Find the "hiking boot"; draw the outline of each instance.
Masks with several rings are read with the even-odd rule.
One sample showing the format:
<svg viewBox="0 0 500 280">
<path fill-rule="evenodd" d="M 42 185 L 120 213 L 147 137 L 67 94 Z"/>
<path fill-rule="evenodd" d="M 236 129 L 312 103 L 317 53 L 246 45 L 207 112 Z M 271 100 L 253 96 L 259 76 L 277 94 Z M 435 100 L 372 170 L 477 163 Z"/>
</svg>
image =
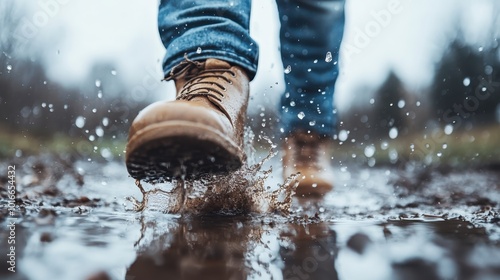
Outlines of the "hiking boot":
<svg viewBox="0 0 500 280">
<path fill-rule="evenodd" d="M 243 133 L 249 94 L 249 78 L 243 69 L 218 59 L 208 59 L 204 61 L 193 61 L 187 59 L 172 69 L 166 80 L 174 80 L 177 92 L 176 101 L 162 101 L 151 104 L 140 112 L 131 125 L 126 151 L 126 164 L 128 171 L 133 178 L 154 183 L 168 181 L 172 179 L 188 177 L 194 178 L 206 173 L 222 173 L 235 170 L 240 167 L 246 158 L 243 149 Z"/>
<path fill-rule="evenodd" d="M 331 164 L 331 158 L 332 140 L 313 133 L 296 132 L 285 138 L 284 146 L 283 167 L 283 175 L 285 179 L 292 174 L 301 172 L 297 179 L 298 185 L 295 193 L 299 196 L 319 196 L 324 194 L 333 189 L 333 168 Z"/>
</svg>

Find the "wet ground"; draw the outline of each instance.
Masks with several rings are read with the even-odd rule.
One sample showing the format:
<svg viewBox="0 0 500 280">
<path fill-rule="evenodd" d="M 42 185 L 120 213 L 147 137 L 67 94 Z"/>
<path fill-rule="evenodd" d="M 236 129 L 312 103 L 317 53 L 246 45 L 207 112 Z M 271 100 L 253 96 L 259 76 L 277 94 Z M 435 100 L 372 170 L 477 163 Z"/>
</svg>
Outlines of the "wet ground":
<svg viewBox="0 0 500 280">
<path fill-rule="evenodd" d="M 500 217 L 498 213 L 500 198 L 500 170 L 492 166 L 472 169 L 426 168 L 410 165 L 395 167 L 336 166 L 336 189 L 322 199 L 289 199 L 288 192 L 293 186 L 283 185 L 278 157 L 274 157 L 260 169 L 253 166 L 234 176 L 213 178 L 203 182 L 153 186 L 142 183 L 143 194 L 128 175 L 122 162 L 88 162 L 52 155 L 43 155 L 32 157 L 20 157 L 0 164 L 0 180 L 3 186 L 8 186 L 8 165 L 16 167 L 17 196 L 13 216 L 9 216 L 7 187 L 1 187 L 0 278 L 5 279 L 320 279 L 500 279 Z M 15 273 L 9 271 L 10 247 L 8 243 L 11 224 L 15 224 Z"/>
</svg>

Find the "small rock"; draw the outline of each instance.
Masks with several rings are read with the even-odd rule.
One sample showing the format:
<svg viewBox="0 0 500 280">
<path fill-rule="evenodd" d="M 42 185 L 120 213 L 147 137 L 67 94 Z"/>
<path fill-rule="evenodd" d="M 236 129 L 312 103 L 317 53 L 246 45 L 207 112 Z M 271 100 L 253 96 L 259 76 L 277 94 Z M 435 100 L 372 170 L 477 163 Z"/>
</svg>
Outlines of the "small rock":
<svg viewBox="0 0 500 280">
<path fill-rule="evenodd" d="M 100 272 L 96 273 L 87 278 L 87 280 L 109 280 L 111 279 L 107 273 L 105 272 Z"/>
<path fill-rule="evenodd" d="M 48 243 L 52 242 L 54 238 L 53 238 L 52 234 L 48 233 L 49 232 L 46 232 L 42 233 L 40 237 L 40 241 L 44 243 Z"/>
<path fill-rule="evenodd" d="M 359 254 L 363 254 L 368 246 L 372 243 L 371 239 L 365 234 L 361 233 L 357 233 L 353 235 L 352 235 L 347 242 L 347 246 L 351 249 Z"/>
</svg>

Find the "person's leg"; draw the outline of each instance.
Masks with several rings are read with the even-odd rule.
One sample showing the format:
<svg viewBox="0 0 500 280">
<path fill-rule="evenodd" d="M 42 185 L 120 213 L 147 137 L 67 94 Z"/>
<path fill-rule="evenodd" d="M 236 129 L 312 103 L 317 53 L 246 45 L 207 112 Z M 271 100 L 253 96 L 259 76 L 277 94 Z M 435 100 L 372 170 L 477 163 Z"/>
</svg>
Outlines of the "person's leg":
<svg viewBox="0 0 500 280">
<path fill-rule="evenodd" d="M 338 0 L 329 1 L 287 0 L 277 0 L 281 27 L 280 33 L 282 62 L 285 68 L 285 76 L 286 90 L 281 99 L 281 131 L 285 140 L 283 164 L 285 177 L 292 173 L 301 172 L 299 186 L 296 193 L 303 195 L 310 194 L 322 194 L 333 188 L 331 175 L 332 171 L 330 163 L 331 151 L 331 141 L 336 131 L 336 112 L 333 99 L 335 84 L 339 73 L 338 64 L 339 51 L 343 34 L 345 18 L 344 11 L 344 1 Z"/>
<path fill-rule="evenodd" d="M 329 1 L 291 0 L 277 0 L 281 25 L 280 35 L 282 60 L 285 68 L 285 76 L 286 90 L 281 99 L 281 128 L 286 135 L 298 129 L 315 132 L 324 136 L 332 137 L 336 131 L 336 116 L 333 100 L 335 84 L 339 73 L 338 64 L 338 56 L 344 28 L 344 1 L 338 0 Z"/>
<path fill-rule="evenodd" d="M 204 174 L 231 171 L 241 166 L 246 157 L 243 151 L 243 131 L 249 95 L 249 81 L 256 75 L 258 47 L 249 35 L 250 0 L 229 1 L 213 0 L 170 1 L 164 0 L 160 4 L 158 19 L 161 38 L 167 50 L 164 62 L 165 80 L 175 80 L 176 90 L 176 100 L 168 102 L 157 102 L 142 110 L 131 125 L 126 151 L 126 164 L 129 172 L 133 178 L 150 182 L 163 182 L 174 178 L 198 177 Z"/>
<path fill-rule="evenodd" d="M 241 67 L 245 69 L 252 80 L 257 69 L 258 55 L 258 47 L 255 41 L 249 36 L 249 28 L 251 0 L 234 0 L 230 2 L 219 0 L 199 0 L 183 1 L 161 0 L 158 16 L 158 28 L 161 39 L 166 49 L 166 54 L 164 60 L 164 71 L 167 76 L 173 68 L 185 60 L 185 56 L 192 60 L 204 60 L 210 58 L 220 59 Z"/>
</svg>

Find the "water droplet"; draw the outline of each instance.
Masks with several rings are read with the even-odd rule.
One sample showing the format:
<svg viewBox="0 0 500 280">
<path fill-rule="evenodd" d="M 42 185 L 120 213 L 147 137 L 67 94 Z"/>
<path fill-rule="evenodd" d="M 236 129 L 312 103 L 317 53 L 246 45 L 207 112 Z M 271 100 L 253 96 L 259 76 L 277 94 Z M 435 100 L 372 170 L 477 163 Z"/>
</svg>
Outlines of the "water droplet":
<svg viewBox="0 0 500 280">
<path fill-rule="evenodd" d="M 290 104 L 291 107 L 293 107 L 297 104 L 293 101 L 291 101 Z"/>
<path fill-rule="evenodd" d="M 115 70 L 111 70 L 111 74 L 114 76 L 118 75 L 117 74 L 117 71 Z"/>
<path fill-rule="evenodd" d="M 104 131 L 102 127 L 98 126 L 99 127 L 96 127 L 95 131 L 97 136 L 100 137 L 102 137 L 104 135 Z"/>
<path fill-rule="evenodd" d="M 470 78 L 469 77 L 465 77 L 467 78 L 464 78 L 463 83 L 464 86 L 469 86 L 471 82 Z"/>
<path fill-rule="evenodd" d="M 418 102 L 417 100 L 416 105 L 418 108 L 421 104 L 421 102 L 419 101 Z"/>
<path fill-rule="evenodd" d="M 47 105 L 45 102 L 41 104 L 42 108 L 45 108 Z"/>
<path fill-rule="evenodd" d="M 486 65 L 484 71 L 486 75 L 491 75 L 493 72 L 493 67 L 490 65 Z"/>
<path fill-rule="evenodd" d="M 442 146 L 443 149 L 447 149 L 448 146 L 445 142 Z"/>
<path fill-rule="evenodd" d="M 364 155 L 369 158 L 373 156 L 376 150 L 376 149 L 374 145 L 369 145 L 365 147 L 364 151 Z"/>
<path fill-rule="evenodd" d="M 389 152 L 389 158 L 391 162 L 391 163 L 395 163 L 398 159 L 398 153 L 395 149 L 391 149 Z"/>
<path fill-rule="evenodd" d="M 387 142 L 385 141 L 383 141 L 380 145 L 382 150 L 386 150 L 388 147 L 389 146 Z"/>
<path fill-rule="evenodd" d="M 442 152 L 437 152 L 437 155 L 436 153 L 437 157 L 441 157 L 442 156 Z"/>
<path fill-rule="evenodd" d="M 375 102 L 374 98 L 371 98 L 369 101 L 370 104 L 374 104 Z"/>
<path fill-rule="evenodd" d="M 12 65 L 7 65 L 6 68 L 9 73 L 12 69 Z"/>
<path fill-rule="evenodd" d="M 109 122 L 109 119 L 106 117 L 102 119 L 102 123 L 104 126 L 108 126 Z"/>
<path fill-rule="evenodd" d="M 444 129 L 444 133 L 447 135 L 450 135 L 453 131 L 453 126 L 451 124 L 447 124 L 449 125 L 446 125 Z"/>
<path fill-rule="evenodd" d="M 398 104 L 398 108 L 404 108 L 405 106 L 405 101 L 403 100 L 399 100 Z"/>
<path fill-rule="evenodd" d="M 108 159 L 112 157 L 112 155 L 111 151 L 107 148 L 102 148 L 104 149 L 101 149 L 100 153 L 102 157 Z"/>
<path fill-rule="evenodd" d="M 338 139 L 341 141 L 343 141 L 347 140 L 348 136 L 348 132 L 346 130 L 343 130 L 339 131 L 338 135 Z"/>
<path fill-rule="evenodd" d="M 305 116 L 305 113 L 304 112 L 300 112 L 297 114 L 298 118 L 302 120 Z"/>
<path fill-rule="evenodd" d="M 394 139 L 398 137 L 398 129 L 396 127 L 392 127 L 389 132 L 389 137 L 392 139 Z"/>
<path fill-rule="evenodd" d="M 318 64 L 318 60 L 316 59 L 312 62 L 316 64 L 317 62 Z"/>
<path fill-rule="evenodd" d="M 308 67 L 307 72 L 311 72 L 312 70 L 313 69 L 309 68 Z"/>
<path fill-rule="evenodd" d="M 202 48 L 200 47 L 198 47 L 196 51 L 197 54 L 200 54 L 202 52 Z"/>
<path fill-rule="evenodd" d="M 94 135 L 90 135 L 88 138 L 90 142 L 91 140 L 91 142 L 95 141 L 95 136 Z"/>
<path fill-rule="evenodd" d="M 285 68 L 284 72 L 285 74 L 289 74 L 292 70 L 290 65 L 289 65 Z"/>
<path fill-rule="evenodd" d="M 478 48 L 478 51 L 481 52 L 484 50 L 484 46 L 483 48 L 482 46 Z"/>
<path fill-rule="evenodd" d="M 97 97 L 100 99 L 103 97 L 102 91 L 100 90 L 99 89 Z"/>
<path fill-rule="evenodd" d="M 312 120 L 314 121 L 310 121 L 309 124 L 311 126 L 315 126 L 316 122 L 317 121 Z"/>
<path fill-rule="evenodd" d="M 331 52 L 327 52 L 326 54 L 325 61 L 326 62 L 328 63 L 332 61 L 333 59 L 332 54 Z"/>
<path fill-rule="evenodd" d="M 96 87 L 100 87 L 101 86 L 101 82 L 98 78 L 96 81 L 95 79 L 95 85 Z"/>
<path fill-rule="evenodd" d="M 79 128 L 83 128 L 85 124 L 85 119 L 86 121 L 85 117 L 81 116 L 78 116 L 75 121 L 75 125 Z"/>
<path fill-rule="evenodd" d="M 91 110 L 93 111 L 91 112 L 96 113 L 97 111 L 97 109 L 95 108 Z"/>
</svg>

